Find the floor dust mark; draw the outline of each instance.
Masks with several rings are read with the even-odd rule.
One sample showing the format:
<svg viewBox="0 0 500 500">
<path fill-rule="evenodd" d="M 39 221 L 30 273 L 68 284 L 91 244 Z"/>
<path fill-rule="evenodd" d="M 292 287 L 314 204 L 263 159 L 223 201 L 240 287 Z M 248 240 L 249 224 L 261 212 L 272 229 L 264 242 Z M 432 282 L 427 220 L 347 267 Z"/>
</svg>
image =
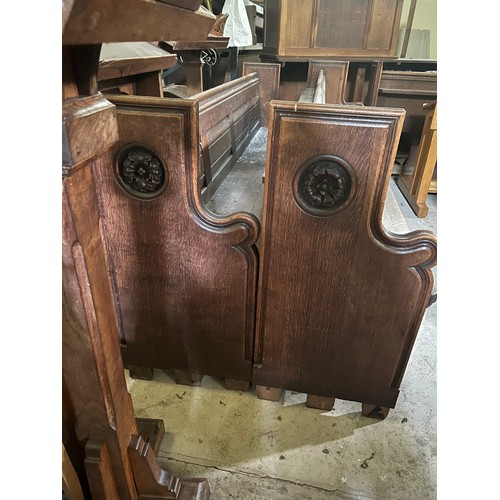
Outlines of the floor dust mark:
<svg viewBox="0 0 500 500">
<path fill-rule="evenodd" d="M 372 453 L 371 456 L 364 460 L 363 461 L 360 465 L 361 468 L 366 469 L 369 467 L 367 462 L 373 459 L 375 455 L 375 453 Z"/>
<path fill-rule="evenodd" d="M 408 420 L 405 416 L 401 421 L 402 425 L 403 424 L 408 422 Z"/>
<path fill-rule="evenodd" d="M 326 448 L 325 447 L 322 451 L 322 453 L 327 454 L 331 453 L 330 452 L 330 450 Z"/>
</svg>

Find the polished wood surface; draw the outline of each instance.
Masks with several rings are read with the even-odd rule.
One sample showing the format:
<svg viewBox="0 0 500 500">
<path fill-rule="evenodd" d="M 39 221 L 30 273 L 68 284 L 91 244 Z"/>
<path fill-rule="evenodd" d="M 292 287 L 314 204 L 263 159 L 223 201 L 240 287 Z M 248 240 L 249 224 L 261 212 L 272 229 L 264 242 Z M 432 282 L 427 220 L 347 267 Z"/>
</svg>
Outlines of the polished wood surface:
<svg viewBox="0 0 500 500">
<path fill-rule="evenodd" d="M 270 147 L 268 151 L 259 278 L 254 377 L 254 383 L 267 387 L 281 388 L 324 397 L 338 398 L 386 407 L 394 407 L 408 359 L 432 290 L 433 279 L 431 269 L 436 260 L 436 239 L 431 233 L 423 232 L 400 236 L 388 233 L 381 224 L 384 203 L 405 110 L 321 105 L 278 101 L 271 103 Z M 331 171 L 321 163 L 319 167 L 318 162 L 332 162 L 338 167 Z M 344 201 L 338 207 L 332 204 L 335 199 Z"/>
<path fill-rule="evenodd" d="M 291 57 L 342 58 L 348 59 L 359 58 L 396 58 L 397 43 L 403 0 L 266 0 L 265 6 L 264 41 L 263 53 Z"/>
<path fill-rule="evenodd" d="M 101 228 L 102 216 L 98 207 L 97 191 L 93 169 L 112 167 L 111 149 L 119 138 L 115 107 L 96 91 L 99 46 L 63 47 L 63 93 L 62 116 L 63 140 L 62 171 L 62 353 L 63 443 L 78 475 L 84 494 L 97 498 L 115 498 L 135 500 L 144 496 L 136 477 L 148 474 L 150 467 L 159 468 L 155 457 L 136 459 L 133 468 L 129 456 L 129 445 L 135 436 L 140 436 L 130 396 L 127 390 L 119 344 L 119 338 L 112 291 Z M 187 498 L 199 498 L 199 493 L 205 491 L 203 498 L 208 498 L 207 481 L 198 481 L 195 492 L 192 485 L 183 489 L 181 480 L 179 497 L 189 491 Z M 172 498 L 170 492 L 160 484 L 156 488 L 157 498 Z"/>
<path fill-rule="evenodd" d="M 207 212 L 200 198 L 198 101 L 190 100 L 115 95 L 107 97 L 116 106 L 119 140 L 112 153 L 113 162 L 95 164 L 93 171 L 102 218 L 101 229 L 106 243 L 107 255 L 124 362 L 129 365 L 204 374 L 239 380 L 251 380 L 257 269 L 256 241 L 259 233 L 259 223 L 253 215 L 239 213 L 225 218 Z M 129 161 L 128 147 L 142 151 L 164 169 L 158 191 L 141 191 L 143 181 L 149 186 L 147 168 L 153 168 L 146 156 L 139 156 L 133 176 L 137 182 L 133 188 L 120 173 L 120 158 Z"/>
</svg>

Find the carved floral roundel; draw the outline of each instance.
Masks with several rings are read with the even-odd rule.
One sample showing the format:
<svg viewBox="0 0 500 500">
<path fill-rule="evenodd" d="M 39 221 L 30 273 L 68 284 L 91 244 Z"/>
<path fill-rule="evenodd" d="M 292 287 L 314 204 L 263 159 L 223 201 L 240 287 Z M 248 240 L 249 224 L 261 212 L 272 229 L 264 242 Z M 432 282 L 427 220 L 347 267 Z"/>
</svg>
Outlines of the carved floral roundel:
<svg viewBox="0 0 500 500">
<path fill-rule="evenodd" d="M 294 189 L 297 202 L 305 211 L 314 215 L 324 216 L 333 214 L 342 209 L 349 199 L 353 191 L 354 180 L 354 172 L 348 163 L 336 157 L 320 157 L 308 162 L 300 168 L 295 178 L 295 184 Z"/>
<path fill-rule="evenodd" d="M 127 146 L 121 150 L 118 156 L 116 168 L 117 177 L 121 186 L 130 194 L 137 197 L 147 199 L 153 198 L 159 195 L 166 186 L 167 180 L 167 176 L 165 168 L 158 156 L 146 146 L 137 144 Z"/>
</svg>

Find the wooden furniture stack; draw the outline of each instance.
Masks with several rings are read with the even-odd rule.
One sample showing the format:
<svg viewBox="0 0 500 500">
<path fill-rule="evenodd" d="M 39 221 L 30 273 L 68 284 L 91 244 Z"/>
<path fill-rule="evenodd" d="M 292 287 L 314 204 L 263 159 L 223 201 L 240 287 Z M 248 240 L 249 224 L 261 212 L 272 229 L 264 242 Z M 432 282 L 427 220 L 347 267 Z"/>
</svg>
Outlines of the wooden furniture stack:
<svg viewBox="0 0 500 500">
<path fill-rule="evenodd" d="M 154 367 L 174 371 L 181 383 L 199 383 L 205 373 L 225 380 L 228 388 L 243 390 L 256 382 L 258 397 L 277 399 L 282 388 L 308 393 L 308 406 L 330 410 L 336 397 L 362 402 L 364 415 L 382 418 L 397 401 L 398 390 L 425 309 L 431 299 L 433 266 L 436 259 L 436 239 L 431 233 L 419 232 L 398 236 L 388 233 L 380 222 L 405 110 L 346 106 L 337 91 L 338 105 L 323 104 L 338 77 L 339 67 L 324 66 L 311 73 L 321 103 L 277 102 L 280 65 L 256 63 L 246 66 L 242 78 L 196 95 L 191 99 L 170 99 L 159 96 L 104 94 L 99 92 L 99 55 L 102 42 L 169 39 L 199 40 L 207 36 L 216 18 L 200 8 L 200 2 L 128 0 L 119 8 L 105 2 L 76 0 L 63 6 L 63 367 L 63 443 L 85 493 L 93 498 L 205 500 L 210 495 L 207 480 L 177 478 L 159 466 L 155 455 L 165 429 L 160 421 L 137 421 L 125 382 L 123 359 L 134 377 L 151 378 Z M 208 211 L 205 204 L 260 126 L 269 126 L 263 224 L 252 213 L 240 212 L 223 217 Z M 131 16 L 142 21 L 129 27 L 122 24 Z M 341 81 L 348 67 L 340 67 Z"/>
<path fill-rule="evenodd" d="M 383 207 L 405 110 L 323 105 L 334 72 L 320 70 L 322 86 L 320 104 L 272 102 L 262 108 L 270 127 L 262 230 L 255 215 L 243 212 L 221 217 L 206 210 L 204 196 L 217 174 L 227 175 L 231 155 L 239 155 L 259 124 L 261 78 L 278 82 L 280 66 L 254 63 L 243 77 L 195 96 L 195 100 L 151 98 L 136 96 L 107 96 L 116 107 L 119 139 L 110 151 L 115 165 L 100 164 L 94 167 L 98 205 L 102 218 L 101 231 L 105 244 L 123 358 L 133 377 L 152 378 L 154 368 L 174 371 L 179 382 L 199 384 L 204 374 L 224 379 L 228 388 L 247 389 L 254 381 L 259 398 L 276 399 L 282 388 L 309 393 L 308 406 L 325 408 L 336 397 L 363 402 L 366 414 L 385 414 L 396 403 L 398 388 L 432 289 L 431 267 L 435 264 L 436 238 L 426 233 L 397 237 L 388 234 L 381 225 Z M 336 201 L 345 200 L 336 210 Z M 372 355 L 378 348 L 380 359 Z"/>
<path fill-rule="evenodd" d="M 107 166 L 113 168 L 112 148 L 119 139 L 115 107 L 98 90 L 98 72 L 101 43 L 134 40 L 151 40 L 176 35 L 190 37 L 208 35 L 215 18 L 199 10 L 200 2 L 184 2 L 185 9 L 174 6 L 179 1 L 147 2 L 128 0 L 117 6 L 106 1 L 63 1 L 63 86 L 62 121 L 63 127 L 62 182 L 62 266 L 63 272 L 62 345 L 63 446 L 78 478 L 82 492 L 87 498 L 131 500 L 151 498 L 160 499 L 204 500 L 209 498 L 208 482 L 204 479 L 180 479 L 158 465 L 155 453 L 165 430 L 161 422 L 137 422 L 126 385 L 122 360 L 120 354 L 118 329 L 108 271 L 109 267 L 101 231 L 102 215 L 99 211 L 96 169 Z M 73 476 L 72 491 L 77 490 Z"/>
</svg>

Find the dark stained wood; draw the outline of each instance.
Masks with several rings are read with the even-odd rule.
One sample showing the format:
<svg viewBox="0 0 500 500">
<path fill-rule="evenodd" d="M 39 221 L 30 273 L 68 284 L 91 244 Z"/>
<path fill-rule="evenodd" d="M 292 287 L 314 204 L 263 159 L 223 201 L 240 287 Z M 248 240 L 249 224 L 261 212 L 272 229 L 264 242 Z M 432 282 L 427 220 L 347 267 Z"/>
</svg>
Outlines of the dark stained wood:
<svg viewBox="0 0 500 500">
<path fill-rule="evenodd" d="M 436 237 L 430 232 L 416 232 L 401 236 L 388 233 L 381 224 L 384 204 L 405 110 L 321 105 L 276 101 L 271 103 L 270 150 L 266 172 L 254 365 L 254 384 L 282 388 L 319 396 L 333 397 L 393 408 L 399 394 L 399 388 L 433 285 L 432 268 L 436 261 Z M 331 161 L 340 166 L 337 170 L 313 169 L 319 160 Z M 342 204 L 330 207 L 335 198 Z M 342 182 L 333 180 L 343 174 Z M 331 210 L 324 213 L 319 206 Z"/>
<path fill-rule="evenodd" d="M 136 418 L 137 427 L 140 435 L 146 443 L 150 443 L 153 450 L 155 456 L 157 456 L 160 450 L 161 444 L 163 440 L 165 433 L 165 428 L 163 420 L 158 419 L 144 418 Z"/>
<path fill-rule="evenodd" d="M 164 39 L 158 43 L 158 46 L 168 51 L 173 52 L 196 51 L 198 52 L 204 49 L 222 49 L 226 48 L 229 41 L 229 37 L 209 35 L 206 39 L 186 40 L 175 40 L 167 41 Z"/>
<path fill-rule="evenodd" d="M 206 85 L 203 79 L 203 69 L 204 63 L 202 59 L 202 54 L 203 50 L 210 49 L 216 50 L 226 48 L 229 41 L 229 37 L 217 36 L 210 35 L 204 40 L 187 41 L 183 40 L 177 41 L 159 41 L 158 46 L 168 51 L 177 54 L 184 68 L 186 83 L 186 96 L 190 96 L 203 92 Z M 217 22 L 222 22 L 219 18 Z"/>
<path fill-rule="evenodd" d="M 199 146 L 198 101 L 118 95 L 108 97 L 117 108 L 119 141 L 112 151 L 113 162 L 97 163 L 93 167 L 102 219 L 101 230 L 105 240 L 122 346 L 123 359 L 127 365 L 173 370 L 251 381 L 257 273 L 257 252 L 255 244 L 259 234 L 259 221 L 251 214 L 237 213 L 224 218 L 208 212 L 200 199 L 199 172 Z M 141 150 L 148 151 L 164 166 L 163 188 L 149 199 L 126 183 L 116 170 L 122 149 L 136 143 Z M 136 173 L 140 177 L 140 164 Z"/>
<path fill-rule="evenodd" d="M 427 72 L 421 71 L 389 70 L 383 69 L 379 89 L 379 95 L 414 95 L 434 97 L 437 95 L 437 73 L 432 71 Z"/>
<path fill-rule="evenodd" d="M 174 375 L 175 382 L 178 384 L 192 386 L 201 386 L 203 378 L 203 374 L 197 373 L 187 372 L 175 370 Z"/>
<path fill-rule="evenodd" d="M 266 0 L 264 29 L 265 29 L 263 53 L 267 55 L 271 54 L 288 57 L 307 57 L 352 59 L 359 58 L 396 58 L 397 45 L 403 0 Z"/>
<path fill-rule="evenodd" d="M 246 391 L 249 390 L 250 386 L 250 381 L 240 380 L 238 380 L 227 378 L 226 377 L 225 382 L 226 388 L 230 390 L 242 391 Z"/>
<path fill-rule="evenodd" d="M 92 468 L 95 474 L 89 478 L 91 490 L 107 491 L 113 488 L 110 477 L 114 478 L 119 499 L 135 499 L 137 494 L 135 477 L 130 464 L 127 451 L 131 436 L 138 433 L 130 396 L 127 391 L 118 342 L 118 335 L 106 261 L 100 231 L 101 224 L 91 166 L 96 164 L 113 165 L 108 150 L 86 161 L 79 166 L 72 165 L 65 171 L 67 176 L 63 184 L 63 383 L 72 415 L 77 438 L 80 443 L 98 442 L 99 453 L 92 455 L 101 457 L 98 466 Z M 89 134 L 86 139 L 98 152 L 101 148 L 99 136 Z M 107 121 L 109 117 L 106 106 L 100 116 Z M 151 464 L 149 460 L 141 467 L 146 471 Z M 63 106 L 64 115 L 68 116 L 69 110 Z M 102 498 L 116 498 L 116 496 L 105 496 Z M 70 150 L 74 149 L 74 145 L 70 143 Z M 108 458 L 102 458 L 105 452 Z"/>
<path fill-rule="evenodd" d="M 92 500 L 99 500 L 116 499 L 120 498 L 113 473 L 112 465 L 110 460 L 105 441 L 100 441 L 91 439 L 87 441 L 85 448 L 86 455 L 85 464 L 86 471 L 91 489 Z"/>
<path fill-rule="evenodd" d="M 320 396 L 316 396 L 308 393 L 305 405 L 309 408 L 313 408 L 318 409 L 325 411 L 331 411 L 333 408 L 335 402 L 335 398 L 326 397 Z"/>
<path fill-rule="evenodd" d="M 370 62 L 368 85 L 366 96 L 364 96 L 362 100 L 366 106 L 376 106 L 383 68 L 383 63 L 380 61 L 376 61 L 371 63 Z"/>
<path fill-rule="evenodd" d="M 62 206 L 62 343 L 63 444 L 69 446 L 75 469 L 79 475 L 86 469 L 88 473 L 80 477 L 82 488 L 93 493 L 93 498 L 118 498 L 122 500 L 134 500 L 143 493 L 137 486 L 135 474 L 131 465 L 128 450 L 132 437 L 139 433 L 130 396 L 127 390 L 119 344 L 117 321 L 101 229 L 102 218 L 99 212 L 92 167 L 112 167 L 111 147 L 119 139 L 115 108 L 102 95 L 82 96 L 72 95 L 75 90 L 91 90 L 97 80 L 98 51 L 92 46 L 81 46 L 77 51 L 65 50 L 63 76 L 65 80 L 62 110 L 63 123 Z M 141 474 L 146 474 L 149 468 L 159 469 L 156 457 L 140 461 Z M 204 489 L 199 482 L 200 487 L 195 492 L 190 485 L 191 499 L 197 498 Z M 166 489 L 160 484 L 157 489 L 158 498 L 165 498 Z M 84 64 L 88 66 L 75 70 L 75 65 Z"/>
<path fill-rule="evenodd" d="M 171 5 L 194 11 L 197 11 L 200 7 L 203 2 L 203 0 L 157 0 L 160 2 Z"/>
<path fill-rule="evenodd" d="M 131 366 L 127 366 L 129 373 L 130 377 L 134 379 L 147 380 L 151 380 L 153 379 L 154 371 L 152 368 L 148 367 Z"/>
<path fill-rule="evenodd" d="M 138 500 L 174 499 L 183 500 L 208 500 L 210 493 L 208 482 L 206 479 L 198 478 L 180 479 L 169 472 L 162 469 L 159 466 L 151 444 L 145 441 L 142 436 L 137 435 L 132 437 L 129 447 L 129 455 L 131 464 L 134 471 L 134 476 L 139 493 Z"/>
<path fill-rule="evenodd" d="M 281 65 L 274 63 L 266 63 L 244 62 L 242 70 L 243 75 L 247 75 L 256 72 L 259 79 L 260 120 L 260 125 L 263 127 L 268 127 L 269 121 L 269 102 L 278 98 Z"/>
<path fill-rule="evenodd" d="M 134 414 L 125 381 L 118 343 L 118 339 L 105 258 L 99 231 L 99 218 L 90 166 L 92 162 L 106 161 L 106 151 L 84 161 L 79 168 L 73 164 L 65 172 L 69 175 L 63 182 L 63 346 L 62 366 L 63 379 L 69 399 L 68 404 L 74 417 L 74 426 L 79 443 L 92 439 L 106 442 L 116 483 L 121 499 L 134 498 L 135 490 L 133 477 L 126 453 L 131 434 L 136 431 Z M 87 151 L 101 152 L 101 137 L 89 132 L 86 137 Z M 96 121 L 99 116 L 108 123 L 107 127 L 94 127 L 97 131 L 103 128 L 116 130 L 116 122 L 110 121 L 108 108 L 104 107 L 103 111 L 92 114 Z M 68 116 L 74 108 L 73 102 L 63 105 L 63 116 Z M 78 123 L 78 116 L 84 105 L 76 108 L 72 120 Z M 74 150 L 80 138 L 74 144 L 70 143 L 69 149 Z M 82 112 L 82 120 L 88 120 L 87 114 Z M 120 426 L 115 425 L 120 419 Z"/>
<path fill-rule="evenodd" d="M 198 40 L 207 38 L 217 18 L 206 9 L 200 7 L 196 12 L 157 1 L 129 0 L 123 0 L 119 2 L 111 2 L 103 0 L 74 0 L 71 11 L 65 24 L 62 41 L 63 45 L 77 45 L 110 42 L 156 41 L 161 40 Z"/>
<path fill-rule="evenodd" d="M 277 402 L 281 399 L 282 390 L 281 388 L 271 387 L 260 385 L 256 385 L 256 396 L 260 399 L 272 401 Z"/>
<path fill-rule="evenodd" d="M 203 201 L 208 201 L 227 175 L 251 140 L 258 128 L 260 115 L 259 80 L 256 74 L 252 73 L 190 97 L 199 102 L 199 126 L 201 145 L 200 185 Z"/>
</svg>

